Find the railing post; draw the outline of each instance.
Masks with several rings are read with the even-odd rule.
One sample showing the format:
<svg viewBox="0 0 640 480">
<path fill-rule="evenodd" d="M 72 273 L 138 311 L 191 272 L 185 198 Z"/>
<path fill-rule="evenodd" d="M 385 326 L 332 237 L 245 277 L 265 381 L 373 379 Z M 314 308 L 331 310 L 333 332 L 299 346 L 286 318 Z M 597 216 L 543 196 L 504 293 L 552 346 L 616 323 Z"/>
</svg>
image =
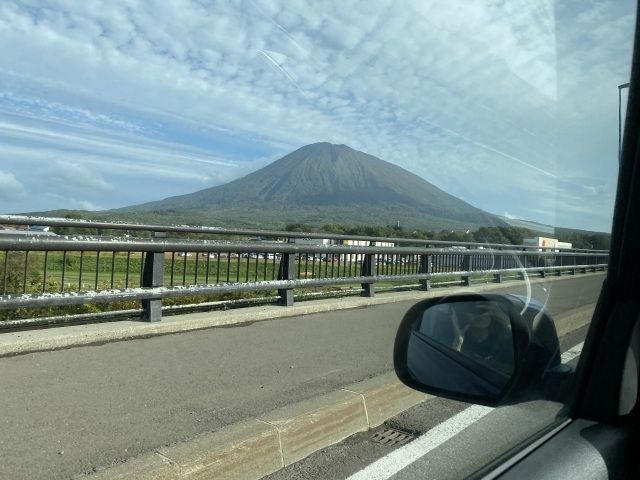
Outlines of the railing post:
<svg viewBox="0 0 640 480">
<path fill-rule="evenodd" d="M 527 249 L 523 247 L 523 253 L 520 258 L 520 263 L 523 269 L 526 269 L 527 265 L 526 266 L 527 260 L 527 254 L 526 256 Z M 525 280 L 525 270 L 524 270 L 517 272 L 517 276 L 519 280 Z"/>
<path fill-rule="evenodd" d="M 362 262 L 361 271 L 361 276 L 373 276 L 376 269 L 376 261 L 375 254 L 365 254 Z M 373 282 L 367 282 L 361 284 L 363 291 L 361 296 L 368 297 L 374 297 L 375 293 L 375 288 Z M 376 241 L 370 241 L 370 246 L 375 246 Z"/>
<path fill-rule="evenodd" d="M 143 269 L 142 283 L 142 287 L 149 288 L 164 286 L 164 252 L 146 252 Z M 161 321 L 162 315 L 162 298 L 142 299 L 142 309 L 141 320 L 149 322 L 157 322 Z M 153 232 L 153 238 L 166 238 L 166 232 Z"/>
<path fill-rule="evenodd" d="M 430 274 L 432 269 L 431 260 L 431 255 L 427 254 L 420 255 L 420 264 L 419 273 L 425 273 Z M 431 284 L 430 278 L 426 278 L 419 281 L 421 290 L 430 290 Z M 430 244 L 428 248 L 432 248 Z"/>
<path fill-rule="evenodd" d="M 283 253 L 280 262 L 278 276 L 278 280 L 295 280 L 295 253 Z M 279 299 L 278 304 L 282 306 L 292 306 L 294 303 L 293 288 L 284 288 L 278 290 Z M 295 244 L 295 238 L 288 238 L 287 243 L 290 244 Z"/>
<path fill-rule="evenodd" d="M 504 256 L 500 253 L 499 253 L 497 257 L 498 261 L 496 266 L 497 266 L 499 270 L 503 270 L 504 266 L 503 264 Z M 503 275 L 502 272 L 500 272 L 494 274 L 494 282 L 497 283 L 502 283 L 503 279 Z M 500 248 L 495 251 L 499 252 Z"/>
<path fill-rule="evenodd" d="M 471 281 L 470 278 L 470 274 L 467 272 L 470 272 L 471 268 L 471 255 L 467 252 L 468 253 L 464 254 L 462 265 L 462 270 L 467 273 L 462 275 L 461 278 L 463 287 L 464 286 L 470 286 Z"/>
</svg>

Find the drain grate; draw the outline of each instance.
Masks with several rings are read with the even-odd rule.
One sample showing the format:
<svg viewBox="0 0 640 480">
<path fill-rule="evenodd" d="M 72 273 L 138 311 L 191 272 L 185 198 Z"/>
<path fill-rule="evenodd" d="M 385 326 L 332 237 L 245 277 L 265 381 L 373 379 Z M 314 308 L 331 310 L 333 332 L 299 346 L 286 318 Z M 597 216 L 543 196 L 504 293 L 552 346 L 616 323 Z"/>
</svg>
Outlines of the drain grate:
<svg viewBox="0 0 640 480">
<path fill-rule="evenodd" d="M 409 433 L 394 429 L 387 429 L 380 432 L 375 433 L 372 438 L 373 442 L 388 446 L 393 446 L 403 444 L 413 439 L 413 435 Z"/>
</svg>

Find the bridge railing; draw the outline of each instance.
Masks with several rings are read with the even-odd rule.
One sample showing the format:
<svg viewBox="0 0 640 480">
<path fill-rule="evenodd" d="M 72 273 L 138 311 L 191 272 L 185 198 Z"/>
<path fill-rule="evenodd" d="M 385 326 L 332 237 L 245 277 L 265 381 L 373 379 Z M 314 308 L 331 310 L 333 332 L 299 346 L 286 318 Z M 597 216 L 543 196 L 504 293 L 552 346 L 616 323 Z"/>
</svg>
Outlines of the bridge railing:
<svg viewBox="0 0 640 480">
<path fill-rule="evenodd" d="M 88 235 L 100 235 L 102 231 L 119 232 L 128 235 L 139 232 L 150 234 L 161 232 L 167 236 L 178 235 L 221 237 L 228 239 L 238 238 L 273 239 L 326 240 L 336 243 L 352 242 L 360 244 L 364 242 L 389 243 L 397 246 L 406 245 L 423 245 L 433 247 L 443 247 L 488 248 L 502 250 L 507 249 L 539 251 L 553 251 L 556 247 L 542 247 L 492 243 L 447 241 L 416 238 L 394 237 L 381 237 L 325 233 L 321 232 L 301 232 L 197 226 L 183 225 L 160 225 L 136 223 L 99 221 L 64 218 L 56 218 L 15 215 L 0 215 L 0 225 L 25 227 L 30 226 L 76 229 L 80 229 Z M 593 253 L 592 249 L 570 249 L 571 252 L 582 252 Z M 597 251 L 601 253 L 609 253 L 606 251 Z"/>
<path fill-rule="evenodd" d="M 477 244 L 464 245 L 411 239 L 400 239 L 412 246 L 391 246 L 390 240 L 374 237 L 356 238 L 362 245 L 312 244 L 289 235 L 285 241 L 247 240 L 178 240 L 166 238 L 168 227 L 147 239 L 80 235 L 70 236 L 42 236 L 20 235 L 13 238 L 0 238 L 0 310 L 29 309 L 103 303 L 112 304 L 115 311 L 125 302 L 140 302 L 142 320 L 159 321 L 162 315 L 162 301 L 169 298 L 264 292 L 271 294 L 282 306 L 293 305 L 295 291 L 314 288 L 356 285 L 362 295 L 373 296 L 377 287 L 400 282 L 414 282 L 429 290 L 432 281 L 446 281 L 468 286 L 476 276 L 488 276 L 498 283 L 506 276 L 543 275 L 604 270 L 608 262 L 608 252 L 583 250 L 554 250 L 504 245 L 493 248 Z M 272 239 L 284 232 L 268 232 Z M 114 224 L 104 224 L 113 230 Z"/>
</svg>

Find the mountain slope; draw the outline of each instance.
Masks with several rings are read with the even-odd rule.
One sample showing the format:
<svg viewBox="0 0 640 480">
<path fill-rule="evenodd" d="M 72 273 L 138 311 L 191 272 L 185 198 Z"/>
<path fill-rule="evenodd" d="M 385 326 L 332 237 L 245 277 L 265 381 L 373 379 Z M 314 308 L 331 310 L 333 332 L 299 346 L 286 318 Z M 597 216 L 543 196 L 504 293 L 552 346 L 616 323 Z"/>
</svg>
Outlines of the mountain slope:
<svg viewBox="0 0 640 480">
<path fill-rule="evenodd" d="M 443 191 L 419 177 L 397 166 L 344 145 L 318 143 L 303 147 L 259 170 L 227 184 L 184 195 L 117 210 L 123 213 L 152 213 L 159 215 L 189 214 L 226 223 L 233 220 L 243 223 L 264 224 L 309 223 L 318 225 L 326 223 L 385 224 L 400 222 L 406 226 L 431 229 L 450 228 L 472 228 L 485 225 L 506 225 L 498 217 L 478 209 Z"/>
</svg>

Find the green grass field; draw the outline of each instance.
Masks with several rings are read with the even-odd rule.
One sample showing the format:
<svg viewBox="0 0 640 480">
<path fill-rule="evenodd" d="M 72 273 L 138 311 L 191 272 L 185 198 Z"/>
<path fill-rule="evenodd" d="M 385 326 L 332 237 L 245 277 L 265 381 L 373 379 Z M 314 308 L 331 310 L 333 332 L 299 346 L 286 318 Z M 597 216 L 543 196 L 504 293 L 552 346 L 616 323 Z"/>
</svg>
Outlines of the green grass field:
<svg viewBox="0 0 640 480">
<path fill-rule="evenodd" d="M 60 252 L 31 252 L 27 255 L 22 252 L 0 252 L 0 295 L 29 293 L 29 294 L 88 291 L 111 289 L 135 288 L 141 285 L 143 256 L 140 252 L 122 253 L 68 252 L 64 254 Z M 187 285 L 261 281 L 277 279 L 280 260 L 276 258 L 228 256 L 214 254 L 209 258 L 205 255 L 181 256 L 169 253 L 164 258 L 164 285 Z M 311 257 L 307 260 L 304 256 L 295 265 L 295 279 L 352 277 L 360 275 L 361 262 L 340 260 L 325 262 Z M 37 309 L 0 310 L 0 319 L 18 318 L 139 308 L 139 302 L 132 301 L 115 304 L 100 304 Z M 195 304 L 205 302 L 258 297 L 274 295 L 274 290 L 228 294 L 202 295 L 166 299 L 162 302 L 167 305 Z M 378 275 L 410 274 L 418 272 L 416 264 L 403 263 L 389 264 L 380 263 L 375 267 Z M 319 288 L 297 289 L 297 293 L 322 292 L 337 292 L 361 288 L 359 283 Z M 406 281 L 376 283 L 377 288 L 389 288 L 405 284 Z M 438 278 L 438 282 L 457 281 L 460 277 Z"/>
<path fill-rule="evenodd" d="M 87 291 L 141 286 L 142 254 L 138 252 L 113 254 L 109 252 L 98 255 L 94 252 L 68 252 L 64 254 L 60 252 L 30 252 L 27 257 L 23 252 L 10 252 L 5 264 L 5 252 L 0 252 L 0 290 L 5 294 L 71 291 Z M 165 254 L 164 269 L 164 285 L 185 285 L 264 281 L 277 279 L 280 259 L 227 256 L 200 257 Z M 340 261 L 328 262 L 303 259 L 295 264 L 295 276 L 302 279 L 348 277 L 360 275 L 361 263 L 356 261 Z M 376 274 L 399 274 L 416 273 L 416 264 L 398 264 L 392 265 L 378 264 Z"/>
</svg>

